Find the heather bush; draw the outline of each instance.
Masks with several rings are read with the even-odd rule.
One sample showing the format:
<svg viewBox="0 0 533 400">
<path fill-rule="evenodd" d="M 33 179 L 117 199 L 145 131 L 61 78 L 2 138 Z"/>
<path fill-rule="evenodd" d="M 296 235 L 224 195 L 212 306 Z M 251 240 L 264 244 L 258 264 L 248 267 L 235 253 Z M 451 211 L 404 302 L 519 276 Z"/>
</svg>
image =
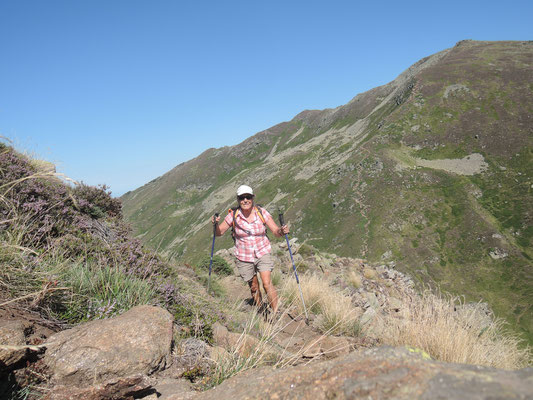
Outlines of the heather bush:
<svg viewBox="0 0 533 400">
<path fill-rule="evenodd" d="M 111 192 L 105 184 L 97 187 L 87 185 L 82 182 L 73 189 L 73 194 L 77 201 L 77 204 L 81 211 L 95 218 L 102 218 L 106 216 L 114 217 L 122 215 L 122 206 L 120 200 L 111 197 Z"/>
<path fill-rule="evenodd" d="M 69 290 L 44 292 L 47 302 L 39 305 L 44 314 L 58 316 L 70 322 L 78 322 L 87 319 L 104 318 L 123 311 L 135 305 L 149 302 L 162 305 L 174 310 L 178 320 L 203 336 L 210 327 L 199 327 L 201 323 L 192 320 L 203 318 L 203 314 L 195 311 L 192 305 L 199 302 L 183 297 L 176 283 L 179 279 L 167 263 L 154 253 L 144 248 L 140 241 L 131 237 L 129 226 L 122 221 L 120 201 L 111 197 L 111 193 L 105 185 L 94 187 L 82 183 L 73 187 L 66 184 L 53 172 L 39 172 L 29 159 L 4 144 L 0 144 L 0 260 L 5 267 L 0 270 L 0 284 L 8 288 L 11 296 L 23 296 L 41 291 L 45 282 L 55 282 Z"/>
</svg>

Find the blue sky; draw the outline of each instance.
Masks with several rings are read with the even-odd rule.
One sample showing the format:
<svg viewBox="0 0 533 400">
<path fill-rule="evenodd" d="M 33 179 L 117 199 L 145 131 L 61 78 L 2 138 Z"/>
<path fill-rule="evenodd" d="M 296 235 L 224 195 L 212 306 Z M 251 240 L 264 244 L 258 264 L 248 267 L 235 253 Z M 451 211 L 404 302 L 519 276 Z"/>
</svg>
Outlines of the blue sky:
<svg viewBox="0 0 533 400">
<path fill-rule="evenodd" d="M 421 58 L 453 46 L 458 40 L 533 40 L 533 1 L 376 2 L 336 1 L 197 1 L 129 0 L 53 1 L 0 0 L 0 135 L 12 140 L 15 147 L 55 163 L 59 172 L 89 184 L 106 183 L 116 196 L 136 188 L 210 148 L 236 144 L 260 131 L 292 118 L 302 110 L 332 108 L 346 103 L 357 94 L 388 82 Z"/>
</svg>

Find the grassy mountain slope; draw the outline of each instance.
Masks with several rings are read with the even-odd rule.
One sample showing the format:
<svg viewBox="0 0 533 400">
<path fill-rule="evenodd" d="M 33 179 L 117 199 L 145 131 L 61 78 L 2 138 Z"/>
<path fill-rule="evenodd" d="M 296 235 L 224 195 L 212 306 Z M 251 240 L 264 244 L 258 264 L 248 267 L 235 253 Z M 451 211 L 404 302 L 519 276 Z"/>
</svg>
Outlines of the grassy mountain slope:
<svg viewBox="0 0 533 400">
<path fill-rule="evenodd" d="M 422 282 L 439 284 L 445 290 L 466 295 L 468 300 L 486 300 L 498 315 L 504 317 L 532 343 L 533 339 L 532 203 L 533 135 L 533 42 L 486 42 L 464 41 L 448 49 L 419 61 L 392 82 L 359 95 L 343 106 L 334 109 L 305 111 L 294 118 L 257 134 L 235 146 L 209 150 L 140 188 L 123 196 L 124 213 L 144 242 L 175 258 L 196 259 L 209 251 L 211 230 L 208 224 L 209 216 L 233 206 L 235 188 L 242 183 L 253 185 L 259 202 L 273 213 L 279 207 L 285 210 L 294 235 L 320 249 L 346 256 L 364 257 L 372 261 L 394 260 L 400 269 L 410 273 Z M 217 247 L 230 246 L 231 238 L 217 240 Z"/>
</svg>

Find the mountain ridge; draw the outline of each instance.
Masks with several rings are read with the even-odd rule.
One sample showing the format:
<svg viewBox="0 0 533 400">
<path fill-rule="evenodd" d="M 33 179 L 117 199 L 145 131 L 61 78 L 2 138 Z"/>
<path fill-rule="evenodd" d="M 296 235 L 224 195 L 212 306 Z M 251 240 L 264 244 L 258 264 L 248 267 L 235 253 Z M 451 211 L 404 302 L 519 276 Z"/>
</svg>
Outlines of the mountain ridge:
<svg viewBox="0 0 533 400">
<path fill-rule="evenodd" d="M 272 211 L 281 207 L 293 225 L 292 234 L 316 247 L 345 256 L 367 257 L 372 261 L 395 259 L 399 268 L 414 275 L 420 283 L 437 285 L 456 294 L 464 294 L 471 300 L 484 300 L 533 341 L 531 313 L 533 277 L 531 273 L 532 247 L 531 185 L 533 150 L 531 126 L 533 42 L 489 42 L 461 41 L 454 47 L 424 58 L 403 72 L 393 81 L 355 96 L 347 104 L 331 109 L 302 111 L 292 119 L 257 133 L 237 145 L 208 150 L 142 187 L 123 196 L 124 212 L 143 241 L 172 257 L 188 259 L 204 254 L 210 235 L 208 216 L 233 206 L 235 188 L 242 183 L 252 184 L 260 202 Z M 231 247 L 230 238 L 217 240 L 217 246 Z M 461 174 L 470 167 L 474 174 Z"/>
</svg>

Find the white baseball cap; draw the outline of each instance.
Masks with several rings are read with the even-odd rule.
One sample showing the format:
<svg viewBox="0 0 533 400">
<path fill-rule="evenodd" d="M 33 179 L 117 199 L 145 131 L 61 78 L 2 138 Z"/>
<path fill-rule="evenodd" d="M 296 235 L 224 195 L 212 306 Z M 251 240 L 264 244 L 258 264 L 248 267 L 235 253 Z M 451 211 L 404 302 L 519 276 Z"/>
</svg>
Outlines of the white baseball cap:
<svg viewBox="0 0 533 400">
<path fill-rule="evenodd" d="M 238 187 L 237 192 L 237 196 L 240 196 L 244 194 L 249 194 L 253 195 L 253 191 L 252 188 L 246 185 L 242 185 Z"/>
</svg>

